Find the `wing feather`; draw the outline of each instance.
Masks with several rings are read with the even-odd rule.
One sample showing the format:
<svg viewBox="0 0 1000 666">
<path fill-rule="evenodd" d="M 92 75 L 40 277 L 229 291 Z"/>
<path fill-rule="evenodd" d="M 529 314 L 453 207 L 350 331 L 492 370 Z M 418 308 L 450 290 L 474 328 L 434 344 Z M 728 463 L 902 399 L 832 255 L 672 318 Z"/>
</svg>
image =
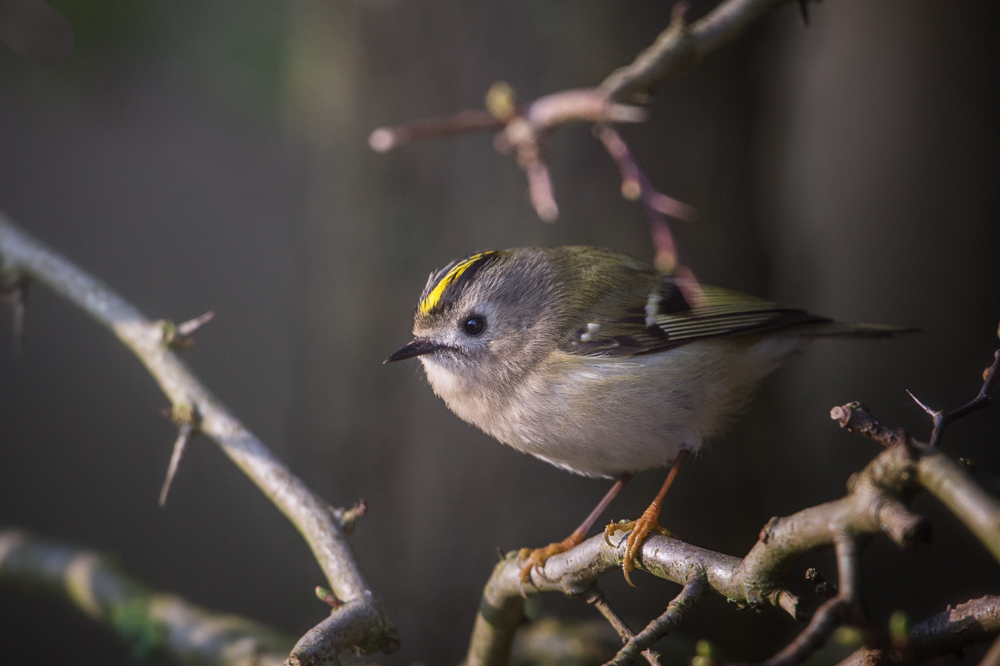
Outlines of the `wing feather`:
<svg viewBox="0 0 1000 666">
<path fill-rule="evenodd" d="M 779 328 L 807 322 L 830 322 L 825 318 L 813 315 L 803 310 L 784 307 L 764 300 L 719 288 L 703 285 L 704 302 L 693 308 L 685 301 L 673 277 L 662 275 L 649 294 L 641 294 L 634 302 L 618 303 L 613 311 L 607 303 L 598 303 L 589 314 L 587 323 L 572 334 L 562 348 L 564 352 L 588 356 L 623 357 L 664 351 L 700 340 Z M 608 311 L 620 312 L 622 316 L 616 316 Z"/>
</svg>

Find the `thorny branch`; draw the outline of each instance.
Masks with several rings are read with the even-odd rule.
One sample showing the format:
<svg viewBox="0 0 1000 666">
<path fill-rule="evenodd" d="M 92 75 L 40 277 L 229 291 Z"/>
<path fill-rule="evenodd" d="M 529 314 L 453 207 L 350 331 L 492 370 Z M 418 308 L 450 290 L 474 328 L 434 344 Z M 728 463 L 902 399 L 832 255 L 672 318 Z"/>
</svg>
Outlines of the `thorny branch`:
<svg viewBox="0 0 1000 666">
<path fill-rule="evenodd" d="M 928 446 L 938 447 L 945 428 L 955 421 L 979 409 L 988 407 L 991 403 L 991 393 L 1000 375 L 998 375 L 998 367 L 1000 367 L 1000 349 L 994 355 L 994 363 L 984 371 L 984 382 L 980 391 L 974 399 L 962 406 L 948 412 L 944 412 L 928 407 L 909 391 L 906 391 L 916 403 L 932 418 L 933 430 Z"/>
<path fill-rule="evenodd" d="M 622 195 L 628 199 L 641 201 L 649 219 L 657 267 L 665 271 L 675 271 L 683 281 L 684 294 L 692 304 L 700 297 L 700 291 L 691 271 L 679 262 L 676 245 L 666 218 L 691 219 L 695 216 L 692 208 L 656 190 L 635 161 L 621 138 L 609 125 L 615 123 L 637 123 L 647 119 L 646 109 L 633 105 L 646 102 L 658 84 L 685 71 L 713 51 L 745 31 L 757 20 L 789 0 L 726 0 L 705 17 L 689 25 L 685 18 L 690 5 L 683 1 L 675 3 L 669 27 L 629 65 L 615 71 L 596 87 L 556 92 L 537 99 L 525 106 L 518 104 L 512 88 L 504 83 L 493 84 L 486 97 L 486 110 L 466 110 L 450 116 L 418 121 L 374 130 L 369 137 L 369 146 L 379 153 L 416 141 L 477 131 L 499 131 L 494 140 L 495 148 L 503 154 L 513 153 L 526 175 L 530 200 L 538 216 L 545 221 L 554 221 L 559 215 L 551 176 L 545 158 L 545 144 L 548 135 L 560 126 L 575 122 L 593 123 L 598 136 L 622 173 Z"/>
<path fill-rule="evenodd" d="M 298 529 L 307 542 L 336 597 L 346 602 L 299 641 L 288 660 L 291 666 L 326 663 L 346 649 L 357 649 L 363 652 L 391 651 L 398 647 L 398 636 L 349 547 L 341 517 L 346 513 L 332 507 L 303 483 L 193 375 L 186 365 L 164 342 L 163 327 L 149 320 L 113 290 L 23 232 L 0 214 L 0 258 L 3 275 L 29 276 L 45 284 L 105 325 L 139 358 L 173 404 L 173 411 L 188 410 L 197 415 L 197 430 L 214 441 Z"/>
<path fill-rule="evenodd" d="M 674 613 L 669 610 L 634 637 L 594 588 L 599 578 L 618 568 L 623 553 L 597 536 L 564 553 L 551 557 L 540 572 L 532 569 L 529 592 L 561 592 L 569 596 L 602 600 L 601 611 L 628 644 L 610 664 L 630 664 L 639 651 L 650 646 L 661 629 L 680 620 L 680 609 L 696 603 L 702 587 L 744 607 L 779 606 L 798 620 L 808 616 L 797 597 L 786 589 L 792 564 L 804 554 L 832 547 L 837 554 L 838 590 L 817 609 L 806 628 L 783 650 L 765 662 L 766 666 L 798 666 L 820 647 L 837 627 L 845 623 L 861 628 L 869 638 L 876 635 L 864 617 L 860 585 L 860 553 L 871 539 L 883 533 L 902 550 L 910 550 L 929 538 L 929 524 L 907 507 L 914 494 L 925 489 L 950 509 L 1000 562 L 1000 502 L 981 488 L 963 466 L 951 460 L 941 450 L 912 440 L 904 431 L 883 425 L 857 402 L 831 409 L 831 417 L 842 427 L 879 442 L 886 448 L 848 482 L 848 493 L 844 498 L 802 510 L 785 518 L 772 518 L 761 531 L 759 539 L 743 559 L 710 551 L 659 535 L 651 535 L 642 545 L 638 568 L 665 579 L 685 585 Z M 467 654 L 467 666 L 499 666 L 506 663 L 514 633 L 523 619 L 523 601 L 519 592 L 519 566 L 514 551 L 497 565 L 485 588 Z M 949 630 L 938 626 L 926 630 L 926 643 L 915 637 L 898 660 L 907 661 L 911 652 L 947 651 L 957 635 L 963 635 L 964 645 L 991 639 L 1000 633 L 1000 598 L 973 606 L 979 614 L 992 613 L 991 620 L 978 623 L 976 631 Z M 987 400 L 996 376 L 997 362 L 987 371 L 977 400 Z M 897 659 L 892 652 L 877 651 L 880 659 Z"/>
<path fill-rule="evenodd" d="M 111 628 L 128 646 L 136 660 L 164 651 L 179 661 L 228 666 L 280 666 L 294 643 L 292 638 L 242 617 L 211 612 L 193 605 L 177 596 L 152 591 L 128 575 L 107 558 L 97 553 L 54 542 L 39 540 L 19 530 L 0 530 L 0 580 L 33 589 L 42 588 L 62 595 L 92 619 Z"/>
<path fill-rule="evenodd" d="M 654 534 L 643 543 L 639 565 L 651 574 L 685 585 L 666 612 L 634 635 L 595 589 L 598 578 L 620 567 L 621 548 L 610 548 L 601 535 L 550 559 L 541 573 L 532 571 L 532 591 L 587 597 L 615 627 L 626 644 L 610 664 L 629 664 L 641 651 L 651 665 L 659 662 L 648 647 L 708 590 L 746 607 L 779 606 L 798 620 L 806 616 L 798 598 L 785 588 L 792 563 L 804 554 L 833 546 L 838 556 L 838 591 L 816 610 L 801 635 L 765 664 L 769 666 L 797 666 L 819 647 L 840 623 L 866 625 L 860 607 L 859 557 L 868 540 L 881 533 L 906 550 L 927 538 L 928 525 L 907 507 L 912 496 L 924 488 L 947 506 L 1000 561 L 1000 503 L 977 485 L 967 472 L 937 449 L 944 429 L 952 422 L 988 405 L 1000 364 L 999 350 L 975 400 L 946 413 L 922 405 L 935 424 L 929 445 L 914 441 L 903 431 L 885 427 L 856 402 L 834 408 L 830 414 L 841 426 L 881 443 L 886 449 L 850 481 L 846 497 L 767 522 L 757 543 L 742 560 Z M 177 327 L 151 322 L 104 285 L 28 237 L 0 216 L 0 256 L 5 280 L 0 295 L 14 306 L 17 338 L 24 332 L 24 291 L 30 276 L 43 281 L 106 325 L 141 359 L 177 409 L 190 409 L 197 418 L 180 424 L 174 460 L 195 431 L 211 437 L 303 533 L 334 590 L 322 593 L 334 612 L 300 640 L 287 664 L 324 663 L 351 646 L 365 652 L 394 650 L 399 640 L 349 550 L 344 535 L 364 510 L 363 504 L 347 511 L 332 508 L 305 486 L 194 378 L 171 350 L 189 347 L 191 332 L 211 317 L 207 315 Z M 690 281 L 688 300 L 697 298 L 697 281 L 677 259 L 677 249 L 665 217 L 692 218 L 694 210 L 655 190 L 611 124 L 646 120 L 646 110 L 640 107 L 659 83 L 688 69 L 787 0 L 727 0 L 702 19 L 688 26 L 684 1 L 676 4 L 670 25 L 633 63 L 614 72 L 595 88 L 557 92 L 519 106 L 509 85 L 496 84 L 487 95 L 487 110 L 469 110 L 447 117 L 374 130 L 368 142 L 378 153 L 419 140 L 484 130 L 500 130 L 494 144 L 500 152 L 513 153 L 527 175 L 532 203 L 541 219 L 552 220 L 559 214 L 543 149 L 548 133 L 571 122 L 589 122 L 622 174 L 622 196 L 642 202 L 649 218 L 658 266 Z M 913 627 L 904 646 L 863 648 L 843 663 L 855 666 L 913 663 L 996 637 L 1000 630 L 1000 597 L 985 597 L 951 609 Z M 514 633 L 524 618 L 516 553 L 510 553 L 495 569 L 485 589 L 468 652 L 468 665 L 506 663 Z M 0 560 L 4 574 L 11 574 L 12 554 L 28 552 L 20 534 L 0 532 Z M 74 598 L 84 610 L 93 611 L 101 599 L 95 582 Z M 100 560 L 90 554 L 70 560 L 87 573 L 100 572 Z M 174 462 L 162 495 L 164 499 L 176 466 Z M 80 575 L 67 571 L 66 583 Z M 121 601 L 111 593 L 108 604 Z"/>
</svg>

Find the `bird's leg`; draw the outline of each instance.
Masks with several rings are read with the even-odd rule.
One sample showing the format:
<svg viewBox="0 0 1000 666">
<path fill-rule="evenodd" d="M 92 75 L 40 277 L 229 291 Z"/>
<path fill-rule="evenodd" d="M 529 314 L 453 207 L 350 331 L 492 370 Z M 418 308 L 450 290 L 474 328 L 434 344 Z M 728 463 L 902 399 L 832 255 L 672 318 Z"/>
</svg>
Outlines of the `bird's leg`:
<svg viewBox="0 0 1000 666">
<path fill-rule="evenodd" d="M 629 572 L 636 567 L 635 560 L 641 548 L 642 542 L 651 530 L 669 536 L 673 536 L 670 532 L 659 525 L 658 520 L 665 495 L 672 484 L 683 462 L 689 453 L 689 449 L 682 449 L 673 463 L 661 488 L 651 504 L 638 520 L 619 523 L 612 522 L 605 528 L 605 540 L 611 546 L 610 536 L 619 530 L 629 532 L 622 561 L 622 567 L 627 583 L 635 588 L 629 577 Z"/>
<path fill-rule="evenodd" d="M 542 569 L 546 560 L 553 555 L 567 551 L 581 543 L 592 526 L 624 486 L 632 478 L 632 473 L 624 473 L 615 483 L 588 516 L 572 534 L 561 542 L 553 543 L 545 547 L 537 549 L 522 548 L 519 552 L 517 561 L 527 560 L 520 573 L 520 580 L 521 584 L 528 582 L 532 568 Z"/>
</svg>

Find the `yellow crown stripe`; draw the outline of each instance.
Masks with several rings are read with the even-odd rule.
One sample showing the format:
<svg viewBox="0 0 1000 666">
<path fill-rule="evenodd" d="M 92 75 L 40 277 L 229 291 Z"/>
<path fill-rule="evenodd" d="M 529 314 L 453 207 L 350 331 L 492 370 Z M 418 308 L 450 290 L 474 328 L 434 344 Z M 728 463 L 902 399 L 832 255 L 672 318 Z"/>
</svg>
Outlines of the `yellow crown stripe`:
<svg viewBox="0 0 1000 666">
<path fill-rule="evenodd" d="M 495 251 L 489 251 L 474 255 L 463 261 L 452 268 L 437 284 L 434 288 L 420 303 L 420 309 L 425 313 L 429 313 L 437 307 L 445 290 L 472 266 L 482 259 L 491 255 L 495 254 Z"/>
</svg>

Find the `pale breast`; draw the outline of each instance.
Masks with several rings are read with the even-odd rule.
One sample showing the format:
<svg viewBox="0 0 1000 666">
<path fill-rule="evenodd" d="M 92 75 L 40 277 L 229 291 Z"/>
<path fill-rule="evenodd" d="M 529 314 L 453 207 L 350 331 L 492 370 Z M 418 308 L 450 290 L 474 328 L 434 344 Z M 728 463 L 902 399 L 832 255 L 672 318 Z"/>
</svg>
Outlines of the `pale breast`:
<svg viewBox="0 0 1000 666">
<path fill-rule="evenodd" d="M 588 476 L 610 476 L 670 465 L 682 448 L 696 449 L 704 439 L 718 433 L 748 399 L 757 381 L 800 344 L 797 340 L 778 345 L 756 336 L 741 336 L 734 339 L 697 342 L 665 352 L 624 358 L 597 358 L 554 352 L 533 372 L 509 390 L 498 391 L 461 378 L 433 361 L 424 363 L 431 386 L 458 416 L 477 426 L 500 441 L 563 468 Z"/>
</svg>

